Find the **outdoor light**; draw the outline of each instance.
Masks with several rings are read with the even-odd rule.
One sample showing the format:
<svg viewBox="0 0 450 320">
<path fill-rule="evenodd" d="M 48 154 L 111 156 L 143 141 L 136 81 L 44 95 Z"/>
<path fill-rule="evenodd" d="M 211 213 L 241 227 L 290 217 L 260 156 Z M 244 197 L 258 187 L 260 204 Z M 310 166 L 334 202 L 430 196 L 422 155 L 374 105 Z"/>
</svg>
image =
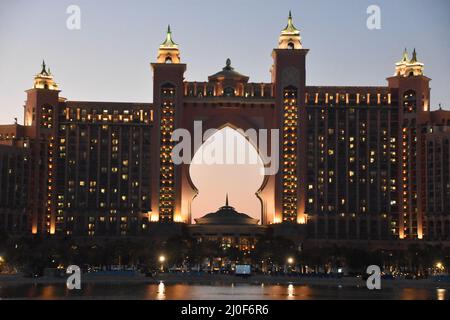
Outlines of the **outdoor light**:
<svg viewBox="0 0 450 320">
<path fill-rule="evenodd" d="M 3 256 L 0 256 L 0 264 L 4 263 L 5 260 L 4 260 Z"/>
<path fill-rule="evenodd" d="M 438 262 L 437 264 L 436 262 L 436 267 L 437 269 L 442 270 L 444 269 L 444 265 L 440 262 Z"/>
<path fill-rule="evenodd" d="M 287 259 L 288 264 L 292 265 L 294 262 L 294 258 L 290 257 Z"/>
<path fill-rule="evenodd" d="M 160 266 L 160 271 L 163 272 L 164 272 L 164 262 L 166 261 L 166 257 L 164 255 L 160 255 L 162 256 L 159 256 L 159 261 L 161 265 Z"/>
</svg>

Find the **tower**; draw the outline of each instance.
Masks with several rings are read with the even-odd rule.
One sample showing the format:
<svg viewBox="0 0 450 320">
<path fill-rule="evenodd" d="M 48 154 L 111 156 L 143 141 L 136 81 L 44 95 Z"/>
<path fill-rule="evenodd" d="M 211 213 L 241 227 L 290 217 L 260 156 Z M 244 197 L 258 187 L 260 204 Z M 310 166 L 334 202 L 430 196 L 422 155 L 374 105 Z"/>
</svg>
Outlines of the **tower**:
<svg viewBox="0 0 450 320">
<path fill-rule="evenodd" d="M 52 116 L 53 110 L 59 102 L 59 91 L 58 86 L 55 82 L 53 76 L 43 60 L 41 71 L 34 78 L 33 88 L 26 91 L 27 95 L 27 101 L 25 107 L 25 112 L 24 116 L 25 122 L 25 126 L 30 126 L 34 128 L 34 132 L 30 132 L 31 137 L 38 137 L 41 133 L 45 134 L 46 129 L 51 129 Z"/>
<path fill-rule="evenodd" d="M 306 78 L 306 56 L 309 50 L 303 49 L 300 32 L 294 25 L 292 15 L 290 11 L 286 28 L 281 31 L 278 48 L 273 51 L 272 81 L 274 85 L 276 119 L 280 133 L 280 170 L 276 178 L 276 198 L 275 203 L 276 216 L 275 221 L 280 222 L 302 223 L 306 222 L 305 209 L 305 191 L 306 163 L 303 150 L 306 150 L 306 141 L 300 138 L 306 136 L 306 130 L 305 126 L 306 120 L 305 94 Z"/>
<path fill-rule="evenodd" d="M 31 227 L 33 233 L 55 233 L 55 203 L 52 202 L 54 189 L 53 186 L 55 179 L 54 150 L 55 152 L 55 138 L 57 130 L 59 95 L 60 92 L 51 72 L 43 61 L 41 71 L 35 76 L 34 81 L 33 88 L 26 91 L 27 95 L 24 118 L 26 134 L 30 138 L 31 158 L 31 171 L 32 177 L 30 185 L 29 199 L 31 218 Z"/>
<path fill-rule="evenodd" d="M 400 194 L 399 207 L 398 233 L 400 238 L 422 239 L 424 234 L 424 215 L 426 194 L 425 167 L 426 162 L 425 153 L 425 134 L 426 124 L 430 119 L 430 79 L 424 75 L 424 64 L 419 61 L 415 48 L 410 60 L 406 48 L 402 60 L 396 64 L 395 76 L 388 78 L 389 88 L 398 97 L 399 105 L 399 126 L 400 130 L 397 143 L 399 147 L 398 153 L 399 173 L 398 182 Z"/>
<path fill-rule="evenodd" d="M 171 137 L 173 132 L 180 124 L 182 117 L 182 106 L 184 73 L 186 70 L 186 65 L 181 63 L 179 47 L 173 40 L 170 25 L 167 31 L 166 39 L 161 45 L 158 52 L 157 63 L 152 63 L 154 78 L 154 119 L 157 129 L 152 138 L 152 146 L 157 149 L 155 153 L 160 155 L 159 161 L 154 161 L 152 165 L 152 177 L 153 185 L 159 189 L 152 193 L 157 196 L 152 198 L 152 221 L 169 222 L 179 221 L 181 206 L 181 166 L 175 166 L 172 160 L 172 152 L 174 145 Z"/>
</svg>

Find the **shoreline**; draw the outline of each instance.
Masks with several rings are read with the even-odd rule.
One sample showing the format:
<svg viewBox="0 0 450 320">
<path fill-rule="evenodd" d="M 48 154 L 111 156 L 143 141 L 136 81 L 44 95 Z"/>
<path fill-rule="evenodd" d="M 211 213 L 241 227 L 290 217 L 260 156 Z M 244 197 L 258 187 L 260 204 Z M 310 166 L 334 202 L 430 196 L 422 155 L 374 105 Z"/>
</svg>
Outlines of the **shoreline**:
<svg viewBox="0 0 450 320">
<path fill-rule="evenodd" d="M 248 278 L 242 278 L 232 275 L 212 275 L 160 274 L 152 278 L 141 275 L 126 276 L 118 275 L 104 275 L 86 274 L 82 276 L 82 283 L 86 284 L 113 285 L 156 285 L 162 282 L 166 285 L 176 285 L 180 284 L 214 286 L 249 285 L 264 285 L 275 286 L 279 285 L 284 286 L 288 285 L 305 286 L 330 287 L 366 287 L 365 281 L 360 278 L 354 277 L 333 278 L 299 277 L 255 275 Z M 29 285 L 65 285 L 67 279 L 56 277 L 26 278 L 21 275 L 0 275 L 0 288 L 24 286 Z M 395 280 L 382 280 L 382 287 L 388 289 L 398 288 L 401 289 L 450 289 L 450 282 L 441 282 L 430 279 L 414 280 L 397 279 Z"/>
</svg>

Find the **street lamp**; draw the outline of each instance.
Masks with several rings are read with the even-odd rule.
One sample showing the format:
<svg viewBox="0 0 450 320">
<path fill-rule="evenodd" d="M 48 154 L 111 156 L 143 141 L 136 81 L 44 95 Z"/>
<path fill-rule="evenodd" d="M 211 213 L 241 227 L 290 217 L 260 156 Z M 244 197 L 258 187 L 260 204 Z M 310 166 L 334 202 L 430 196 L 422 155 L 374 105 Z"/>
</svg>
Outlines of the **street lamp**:
<svg viewBox="0 0 450 320">
<path fill-rule="evenodd" d="M 288 257 L 286 261 L 287 264 L 285 264 L 284 269 L 285 269 L 284 272 L 285 274 L 292 272 L 292 265 L 293 265 L 295 261 L 293 257 Z"/>
<path fill-rule="evenodd" d="M 164 273 L 164 262 L 166 261 L 166 257 L 163 255 L 162 254 L 159 258 L 159 261 L 161 265 L 160 269 L 162 273 L 163 271 Z"/>
<path fill-rule="evenodd" d="M 436 265 L 436 269 L 441 270 L 439 271 L 443 271 L 445 269 L 443 263 L 441 262 L 437 262 Z"/>
</svg>

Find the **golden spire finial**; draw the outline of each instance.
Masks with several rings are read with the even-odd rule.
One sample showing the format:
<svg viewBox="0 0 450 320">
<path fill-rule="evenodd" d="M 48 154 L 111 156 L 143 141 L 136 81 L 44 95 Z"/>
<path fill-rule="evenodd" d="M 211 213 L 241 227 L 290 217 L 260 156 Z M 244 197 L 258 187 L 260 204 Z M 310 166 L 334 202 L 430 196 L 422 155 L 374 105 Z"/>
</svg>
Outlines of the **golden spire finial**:
<svg viewBox="0 0 450 320">
<path fill-rule="evenodd" d="M 294 26 L 292 14 L 291 10 L 289 11 L 288 22 L 286 28 L 282 31 L 285 33 L 299 34 L 299 30 Z"/>
<path fill-rule="evenodd" d="M 279 44 L 278 48 L 281 49 L 302 49 L 302 42 L 300 32 L 295 26 L 293 20 L 292 11 L 290 10 L 289 12 L 287 25 L 281 32 L 281 34 L 279 40 Z"/>
<path fill-rule="evenodd" d="M 409 62 L 409 55 L 407 49 L 408 48 L 405 48 L 403 53 L 402 62 Z"/>
<path fill-rule="evenodd" d="M 51 73 L 50 68 L 46 68 L 48 67 L 43 59 L 42 64 L 42 68 L 39 74 L 36 75 L 34 80 L 34 84 L 33 88 L 38 89 L 58 90 L 58 86 L 55 82 Z"/>
<path fill-rule="evenodd" d="M 410 62 L 410 63 L 414 63 L 418 62 L 416 49 L 414 48 L 411 61 Z"/>
<path fill-rule="evenodd" d="M 169 23 L 166 35 L 166 39 L 165 40 L 161 45 L 161 47 L 170 48 L 177 47 L 177 45 L 173 40 L 171 29 L 171 27 Z"/>
<path fill-rule="evenodd" d="M 41 73 L 45 73 L 46 71 L 46 67 L 45 60 L 43 60 L 42 64 L 42 68 Z"/>
</svg>

